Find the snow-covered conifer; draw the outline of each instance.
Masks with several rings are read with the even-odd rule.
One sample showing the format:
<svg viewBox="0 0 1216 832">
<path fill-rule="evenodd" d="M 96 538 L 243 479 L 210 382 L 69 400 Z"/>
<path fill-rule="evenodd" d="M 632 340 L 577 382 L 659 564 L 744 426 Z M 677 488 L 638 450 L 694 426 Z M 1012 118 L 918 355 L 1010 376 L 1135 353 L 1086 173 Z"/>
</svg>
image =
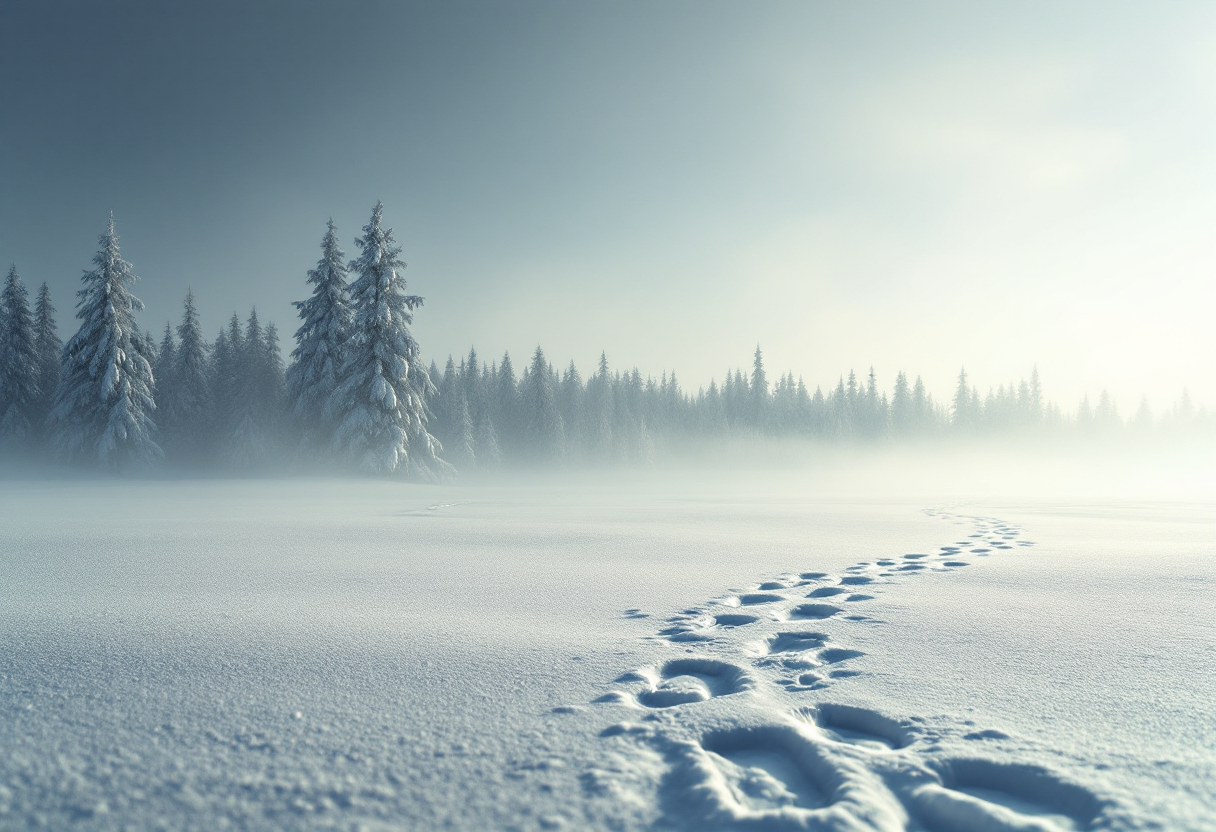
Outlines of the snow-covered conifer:
<svg viewBox="0 0 1216 832">
<path fill-rule="evenodd" d="M 351 319 L 347 290 L 347 271 L 344 262 L 345 253 L 339 248 L 334 222 L 330 219 L 322 244 L 322 256 L 316 268 L 307 273 L 307 282 L 313 285 L 313 293 L 307 300 L 294 302 L 302 322 L 295 334 L 296 345 L 291 354 L 292 362 L 286 374 L 286 409 L 300 436 L 301 451 L 315 452 L 331 445 L 333 425 L 325 420 L 326 405 L 342 380 L 343 347 L 348 337 Z"/>
<path fill-rule="evenodd" d="M 40 288 L 34 310 L 34 339 L 37 367 L 38 402 L 35 408 L 35 421 L 37 431 L 44 433 L 46 419 L 50 411 L 55 391 L 58 385 L 60 372 L 60 361 L 63 345 L 58 334 L 55 318 L 55 308 L 52 304 L 48 285 L 44 282 Z"/>
<path fill-rule="evenodd" d="M 498 468 L 502 462 L 502 453 L 498 442 L 497 433 L 492 419 L 489 414 L 484 413 L 478 423 L 475 441 L 476 461 L 477 467 L 484 470 Z"/>
<path fill-rule="evenodd" d="M 192 292 L 188 290 L 184 303 L 182 321 L 177 328 L 177 344 L 172 372 L 172 384 L 162 397 L 164 417 L 161 421 L 166 443 L 174 459 L 188 465 L 200 462 L 211 443 L 214 410 L 211 396 L 212 382 L 207 352 Z"/>
<path fill-rule="evenodd" d="M 137 280 L 129 264 L 121 258 L 112 216 L 107 231 L 99 238 L 101 249 L 94 259 L 95 269 L 83 275 L 84 288 L 78 291 L 77 317 L 81 322 L 80 328 L 64 347 L 61 376 L 50 418 L 58 454 L 65 459 L 97 463 L 114 469 L 128 463 L 150 463 L 162 455 L 155 438 L 153 386 L 153 373 L 133 314 L 144 306 L 127 288 Z"/>
<path fill-rule="evenodd" d="M 525 442 L 529 455 L 538 462 L 553 463 L 563 461 L 565 453 L 565 436 L 563 420 L 557 404 L 556 385 L 553 372 L 545 359 L 542 349 L 538 346 L 534 354 L 531 365 L 521 385 L 521 393 Z"/>
<path fill-rule="evenodd" d="M 457 400 L 456 405 L 453 409 L 455 415 L 450 433 L 450 441 L 447 447 L 447 458 L 458 471 L 468 471 L 475 467 L 476 461 L 474 428 L 467 399 L 462 391 L 456 394 Z"/>
<path fill-rule="evenodd" d="M 240 351 L 234 353 L 231 425 L 223 456 L 233 468 L 252 469 L 262 466 L 274 455 L 278 408 L 282 385 L 282 371 L 277 332 L 272 325 L 263 330 L 255 308 L 248 318 L 243 336 L 239 339 Z M 233 341 L 231 331 L 228 340 Z"/>
<path fill-rule="evenodd" d="M 11 448 L 23 447 L 32 437 L 37 421 L 39 367 L 34 322 L 28 302 L 28 293 L 14 266 L 10 267 L 0 298 L 0 307 L 3 311 L 0 321 L 3 325 L 0 329 L 0 445 Z"/>
<path fill-rule="evenodd" d="M 348 266 L 355 277 L 349 288 L 354 322 L 346 347 L 339 386 L 331 397 L 328 413 L 336 420 L 335 449 L 348 455 L 359 468 L 368 472 L 389 473 L 401 470 L 432 477 L 448 473 L 452 469 L 436 455 L 441 446 L 428 431 L 426 401 L 435 392 L 416 341 L 410 333 L 411 311 L 422 305 L 422 297 L 404 294 L 405 282 L 400 273 L 405 267 L 390 230 L 382 226 L 382 205 L 378 202 L 362 236 L 356 242 L 361 254 Z"/>
<path fill-rule="evenodd" d="M 154 366 L 158 406 L 158 422 L 163 424 L 164 414 L 164 402 L 173 386 L 173 378 L 175 373 L 177 346 L 171 324 L 167 322 L 157 351 Z"/>
</svg>

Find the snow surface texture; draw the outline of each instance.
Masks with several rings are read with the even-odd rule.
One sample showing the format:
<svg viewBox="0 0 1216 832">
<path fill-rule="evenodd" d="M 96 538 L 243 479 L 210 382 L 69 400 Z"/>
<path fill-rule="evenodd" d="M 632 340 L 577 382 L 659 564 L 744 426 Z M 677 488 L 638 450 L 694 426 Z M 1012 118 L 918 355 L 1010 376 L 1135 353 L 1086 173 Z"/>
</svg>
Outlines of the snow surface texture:
<svg viewBox="0 0 1216 832">
<path fill-rule="evenodd" d="M 1216 828 L 1212 512 L 1208 504 L 1000 505 L 930 510 L 904 502 L 851 501 L 751 483 L 735 485 L 424 487 L 375 482 L 0 483 L 0 828 L 678 829 L 1043 830 Z"/>
</svg>

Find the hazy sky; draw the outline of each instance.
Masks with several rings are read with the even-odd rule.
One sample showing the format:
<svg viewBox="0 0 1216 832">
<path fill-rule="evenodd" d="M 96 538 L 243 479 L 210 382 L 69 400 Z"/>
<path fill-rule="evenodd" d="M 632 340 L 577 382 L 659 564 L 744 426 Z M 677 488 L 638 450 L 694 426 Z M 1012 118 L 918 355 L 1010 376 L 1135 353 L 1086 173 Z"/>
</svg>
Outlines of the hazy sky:
<svg viewBox="0 0 1216 832">
<path fill-rule="evenodd" d="M 328 216 L 335 219 L 347 253 L 378 198 L 404 249 L 410 291 L 427 297 L 413 328 L 429 358 L 469 350 L 524 361 L 539 342 L 553 361 L 590 370 L 602 349 L 614 366 L 656 374 L 672 367 L 692 389 L 763 350 L 771 373 L 790 369 L 827 388 L 847 369 L 874 366 L 885 388 L 902 367 L 947 396 L 961 364 L 984 389 L 1040 369 L 1048 394 L 1069 406 L 1107 386 L 1128 412 L 1144 392 L 1161 408 L 1187 384 L 1197 399 L 1216 405 L 1216 3 L 669 3 L 61 2 L 4 0 L 0 7 L 0 261 L 15 262 L 28 285 L 50 282 L 65 336 L 75 329 L 73 295 L 111 210 L 148 309 L 143 322 L 158 334 L 192 286 L 211 337 L 234 309 L 276 321 L 289 351 L 296 322 L 290 302 L 304 297 Z"/>
</svg>

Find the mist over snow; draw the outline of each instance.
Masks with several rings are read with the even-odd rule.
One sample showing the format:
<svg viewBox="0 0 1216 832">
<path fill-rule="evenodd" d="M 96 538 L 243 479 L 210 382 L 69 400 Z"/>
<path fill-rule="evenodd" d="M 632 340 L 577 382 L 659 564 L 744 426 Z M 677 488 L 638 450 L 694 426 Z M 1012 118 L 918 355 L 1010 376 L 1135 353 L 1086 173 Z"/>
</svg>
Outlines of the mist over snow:
<svg viewBox="0 0 1216 832">
<path fill-rule="evenodd" d="M 1203 3 L 834 4 L 790 3 L 437 4 L 5 0 L 0 18 L 0 550 L 0 830 L 611 830 L 615 832 L 1113 832 L 1216 829 L 1216 326 L 1212 147 L 1216 145 L 1216 7 Z"/>
</svg>

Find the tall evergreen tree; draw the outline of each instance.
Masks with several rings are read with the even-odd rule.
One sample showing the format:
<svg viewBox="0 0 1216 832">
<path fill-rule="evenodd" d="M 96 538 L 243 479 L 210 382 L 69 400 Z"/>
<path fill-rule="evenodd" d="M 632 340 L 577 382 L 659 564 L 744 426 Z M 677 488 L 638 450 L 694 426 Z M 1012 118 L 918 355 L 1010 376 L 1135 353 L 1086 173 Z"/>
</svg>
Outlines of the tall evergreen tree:
<svg viewBox="0 0 1216 832">
<path fill-rule="evenodd" d="M 422 305 L 422 297 L 404 294 L 405 282 L 400 273 L 405 267 L 390 229 L 382 228 L 382 205 L 378 201 L 364 233 L 356 242 L 361 254 L 348 266 L 356 276 L 350 287 L 354 323 L 342 366 L 342 380 L 330 400 L 330 412 L 336 421 L 335 447 L 349 455 L 361 470 L 385 474 L 403 469 L 429 477 L 447 473 L 451 468 L 436 456 L 441 447 L 428 431 L 426 401 L 435 391 L 410 330 L 412 311 Z"/>
<path fill-rule="evenodd" d="M 527 451 L 534 461 L 549 463 L 562 462 L 565 454 L 565 436 L 563 420 L 558 408 L 556 385 L 553 372 L 545 359 L 542 349 L 538 346 L 527 374 L 521 387 L 524 422 L 524 432 Z"/>
<path fill-rule="evenodd" d="M 54 394 L 59 382 L 60 372 L 60 360 L 63 344 L 58 334 L 55 316 L 55 308 L 52 304 L 48 285 L 44 282 L 40 288 L 34 310 L 34 339 L 37 367 L 38 400 L 35 409 L 35 424 L 38 432 L 44 435 L 46 421 L 52 405 Z"/>
<path fill-rule="evenodd" d="M 897 375 L 891 402 L 891 415 L 893 432 L 897 435 L 903 436 L 910 432 L 914 418 L 912 393 L 905 373 L 901 370 Z"/>
<path fill-rule="evenodd" d="M 751 404 L 749 415 L 752 429 L 763 431 L 767 429 L 767 425 L 770 396 L 769 384 L 763 362 L 761 347 L 757 345 L 754 355 L 750 386 Z"/>
<path fill-rule="evenodd" d="M 452 427 L 450 431 L 447 457 L 458 471 L 469 471 L 475 467 L 476 460 L 474 427 L 467 399 L 462 390 L 456 393 L 456 404 L 453 409 L 454 415 Z"/>
<path fill-rule="evenodd" d="M 37 424 L 40 395 L 39 382 L 39 364 L 34 320 L 29 306 L 27 291 L 13 264 L 9 271 L 0 296 L 0 325 L 0 445 L 9 449 L 26 448 L 32 438 Z"/>
<path fill-rule="evenodd" d="M 156 359 L 154 366 L 158 406 L 158 421 L 163 427 L 164 417 L 164 402 L 173 386 L 173 378 L 176 368 L 176 360 L 177 346 L 171 324 L 167 321 L 161 341 L 157 349 Z"/>
<path fill-rule="evenodd" d="M 519 401 L 519 394 L 516 375 L 508 352 L 504 352 L 503 358 L 498 367 L 495 388 L 493 392 L 493 413 L 495 426 L 499 431 L 499 441 L 509 454 L 518 447 Z"/>
<path fill-rule="evenodd" d="M 203 461 L 213 439 L 215 410 L 212 398 L 213 378 L 208 358 L 208 347 L 203 336 L 192 292 L 188 290 L 184 302 L 182 319 L 176 330 L 178 340 L 172 375 L 172 385 L 162 398 L 164 405 L 163 432 L 169 456 L 186 465 L 195 465 Z M 226 337 L 222 339 L 226 349 Z"/>
<path fill-rule="evenodd" d="M 977 415 L 978 406 L 973 401 L 974 394 L 968 383 L 968 378 L 964 367 L 959 374 L 953 401 L 953 426 L 955 430 L 969 432 L 976 429 L 978 420 Z"/>
<path fill-rule="evenodd" d="M 66 459 L 97 463 L 114 469 L 129 463 L 149 463 L 163 455 L 155 438 L 153 376 L 133 314 L 144 306 L 127 288 L 137 280 L 129 264 L 121 258 L 112 215 L 106 232 L 99 239 L 101 249 L 94 259 L 95 269 L 83 275 L 84 288 L 78 291 L 77 317 L 82 325 L 64 348 L 61 379 L 50 416 L 58 453 Z"/>
<path fill-rule="evenodd" d="M 295 334 L 296 346 L 291 353 L 292 361 L 286 376 L 286 406 L 300 436 L 300 451 L 315 453 L 332 445 L 334 425 L 325 416 L 327 404 L 342 380 L 343 350 L 349 335 L 351 320 L 344 252 L 339 248 L 335 225 L 330 218 L 322 244 L 322 255 L 316 267 L 308 272 L 306 281 L 314 286 L 312 294 L 307 300 L 294 302 L 302 322 Z"/>
</svg>

